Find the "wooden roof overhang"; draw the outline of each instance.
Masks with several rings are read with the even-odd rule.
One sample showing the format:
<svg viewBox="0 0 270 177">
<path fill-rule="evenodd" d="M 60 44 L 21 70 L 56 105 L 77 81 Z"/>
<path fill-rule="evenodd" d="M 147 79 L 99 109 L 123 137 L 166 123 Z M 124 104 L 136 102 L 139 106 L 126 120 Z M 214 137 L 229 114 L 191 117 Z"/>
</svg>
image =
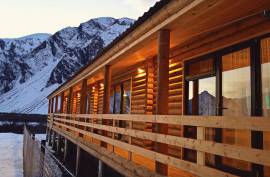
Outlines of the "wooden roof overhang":
<svg viewBox="0 0 270 177">
<path fill-rule="evenodd" d="M 157 34 L 160 29 L 169 29 L 171 32 L 171 49 L 180 48 L 181 50 L 187 46 L 193 45 L 192 41 L 197 38 L 199 39 L 209 34 L 218 35 L 215 31 L 220 28 L 224 28 L 232 24 L 247 18 L 251 18 L 250 21 L 255 24 L 261 21 L 267 20 L 262 14 L 263 10 L 270 8 L 270 1 L 266 0 L 237 0 L 239 1 L 231 0 L 175 0 L 168 3 L 160 9 L 138 26 L 134 30 L 127 34 L 120 40 L 95 59 L 93 63 L 89 65 L 79 72 L 72 78 L 61 86 L 48 96 L 48 98 L 54 97 L 72 86 L 78 85 L 83 79 L 89 79 L 93 81 L 103 79 L 103 69 L 105 65 L 112 65 L 112 74 L 115 75 L 124 71 L 129 67 L 143 61 L 147 58 L 157 55 Z M 270 23 L 261 32 L 262 33 L 270 32 Z M 252 33 L 240 39 L 242 40 L 259 34 Z"/>
</svg>

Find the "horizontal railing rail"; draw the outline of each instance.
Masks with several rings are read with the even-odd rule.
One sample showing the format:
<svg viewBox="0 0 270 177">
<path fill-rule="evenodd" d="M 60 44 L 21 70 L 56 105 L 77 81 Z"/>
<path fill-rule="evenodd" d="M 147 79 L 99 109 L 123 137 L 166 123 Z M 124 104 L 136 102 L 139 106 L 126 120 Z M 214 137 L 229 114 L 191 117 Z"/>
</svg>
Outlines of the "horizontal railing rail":
<svg viewBox="0 0 270 177">
<path fill-rule="evenodd" d="M 121 134 L 129 137 L 142 139 L 188 149 L 195 150 L 200 153 L 207 153 L 224 157 L 226 157 L 262 165 L 270 166 L 270 150 L 257 149 L 249 147 L 222 143 L 206 140 L 203 138 L 194 139 L 171 135 L 146 131 L 133 129 L 130 127 L 125 128 L 115 126 L 115 123 L 108 125 L 100 124 L 104 121 L 95 121 L 98 120 L 104 120 L 137 122 L 141 122 L 157 124 L 187 125 L 197 127 L 198 129 L 213 128 L 222 128 L 240 130 L 259 131 L 270 132 L 270 123 L 269 118 L 259 117 L 238 117 L 192 116 L 153 115 L 132 115 L 128 114 L 124 115 L 102 114 L 50 114 L 49 117 L 51 125 L 63 129 L 63 131 L 73 131 L 96 139 L 107 143 L 113 146 L 119 147 L 133 153 L 139 154 L 152 160 L 167 164 L 192 173 L 199 176 L 206 176 L 210 174 L 217 176 L 235 176 L 233 175 L 202 164 L 191 162 L 165 154 L 159 153 L 153 150 L 149 150 L 136 145 L 121 141 L 105 135 L 93 131 L 93 129 L 109 132 L 113 134 Z M 91 131 L 85 129 L 90 127 Z"/>
</svg>

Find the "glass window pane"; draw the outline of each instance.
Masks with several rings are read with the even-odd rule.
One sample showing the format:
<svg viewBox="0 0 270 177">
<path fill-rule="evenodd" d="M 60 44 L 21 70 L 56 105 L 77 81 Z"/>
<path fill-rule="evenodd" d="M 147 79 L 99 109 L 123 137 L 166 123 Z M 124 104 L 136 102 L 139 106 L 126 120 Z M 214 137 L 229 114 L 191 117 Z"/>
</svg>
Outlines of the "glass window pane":
<svg viewBox="0 0 270 177">
<path fill-rule="evenodd" d="M 210 78 L 200 79 L 199 82 L 199 115 L 205 115 L 212 116 L 216 115 L 216 77 L 208 77 Z"/>
<path fill-rule="evenodd" d="M 113 114 L 114 108 L 114 88 L 111 88 L 110 95 L 110 113 Z"/>
<path fill-rule="evenodd" d="M 222 78 L 222 84 L 223 106 L 224 107 L 223 114 L 225 116 L 241 116 L 250 115 L 251 105 L 251 100 L 250 77 L 250 49 L 248 48 L 232 53 L 231 53 L 222 57 L 222 71 L 223 69 Z"/>
</svg>

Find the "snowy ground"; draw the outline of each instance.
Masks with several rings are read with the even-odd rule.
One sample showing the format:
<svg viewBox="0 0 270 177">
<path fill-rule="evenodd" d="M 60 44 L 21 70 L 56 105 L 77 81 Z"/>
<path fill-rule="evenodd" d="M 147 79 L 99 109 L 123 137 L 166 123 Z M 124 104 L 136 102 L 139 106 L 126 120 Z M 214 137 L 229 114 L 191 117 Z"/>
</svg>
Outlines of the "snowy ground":
<svg viewBox="0 0 270 177">
<path fill-rule="evenodd" d="M 7 133 L 0 133 L 0 176 L 3 177 L 23 177 L 23 157 L 22 153 L 23 145 L 23 135 L 21 134 Z M 45 134 L 36 134 L 36 139 L 40 140 L 45 139 Z"/>
<path fill-rule="evenodd" d="M 23 177 L 23 157 L 22 153 L 23 143 L 23 135 L 10 133 L 0 133 L 0 172 L 1 176 L 6 177 Z"/>
</svg>

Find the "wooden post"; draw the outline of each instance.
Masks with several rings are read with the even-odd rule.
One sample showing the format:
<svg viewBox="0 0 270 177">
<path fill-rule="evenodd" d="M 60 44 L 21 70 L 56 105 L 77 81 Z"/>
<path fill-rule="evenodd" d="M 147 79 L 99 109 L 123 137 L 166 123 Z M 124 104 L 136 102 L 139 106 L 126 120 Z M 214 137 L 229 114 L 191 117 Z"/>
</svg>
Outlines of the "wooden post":
<svg viewBox="0 0 270 177">
<path fill-rule="evenodd" d="M 50 109 L 51 109 L 50 113 L 54 113 L 53 107 L 54 103 L 54 98 L 52 98 L 51 100 L 51 104 L 50 107 L 51 105 Z"/>
<path fill-rule="evenodd" d="M 86 100 L 87 92 L 87 79 L 84 79 L 82 84 L 81 93 L 81 98 L 80 102 L 81 100 L 80 107 L 80 112 L 81 114 L 85 114 L 86 112 L 86 104 L 87 98 Z"/>
<path fill-rule="evenodd" d="M 75 176 L 79 176 L 79 172 L 80 168 L 79 170 L 80 162 L 80 158 L 81 150 L 79 146 L 77 145 L 76 159 L 76 163 Z"/>
<path fill-rule="evenodd" d="M 53 133 L 52 137 L 53 135 L 52 140 L 52 149 L 54 149 L 55 145 L 55 132 L 53 130 L 52 134 Z"/>
<path fill-rule="evenodd" d="M 168 30 L 160 30 L 158 34 L 158 47 L 157 68 L 157 79 L 158 83 L 157 88 L 157 104 L 156 113 L 159 115 L 166 115 L 168 114 L 168 110 L 169 82 L 169 61 L 170 39 L 170 31 Z M 168 166 L 159 162 L 156 162 L 156 172 L 162 175 L 163 175 L 167 176 L 168 172 Z M 169 153 L 168 152 L 168 145 L 160 143 L 156 143 L 156 151 L 165 154 Z M 168 133 L 168 125 L 162 124 L 158 124 L 156 127 L 156 131 L 159 133 L 166 134 Z"/>
<path fill-rule="evenodd" d="M 110 96 L 111 80 L 111 67 L 110 65 L 106 65 L 104 69 L 104 87 L 103 104 L 103 114 L 109 114 L 110 112 Z M 101 145 L 104 147 L 107 147 L 107 143 L 104 142 L 103 141 Z M 103 120 L 102 123 L 103 124 L 107 125 L 108 123 L 108 121 L 107 120 Z M 107 132 L 105 131 L 103 131 L 103 135 L 106 136 L 107 136 Z"/>
<path fill-rule="evenodd" d="M 68 156 L 67 152 L 68 154 L 68 141 L 65 137 L 64 145 L 64 149 L 63 162 L 65 163 L 67 159 L 67 154 Z"/>
<path fill-rule="evenodd" d="M 67 105 L 68 105 L 67 113 L 70 114 L 72 113 L 72 97 L 73 89 L 71 86 L 69 89 L 68 101 Z"/>
<path fill-rule="evenodd" d="M 103 106 L 103 114 L 109 114 L 110 112 L 110 96 L 111 80 L 111 67 L 110 65 L 106 65 L 104 69 L 104 89 Z"/>
<path fill-rule="evenodd" d="M 63 113 L 64 107 L 64 92 L 62 92 L 61 95 L 60 110 L 60 113 Z"/>
<path fill-rule="evenodd" d="M 48 114 L 52 113 L 51 112 L 50 108 L 51 106 L 51 99 L 49 99 L 48 108 Z"/>
<path fill-rule="evenodd" d="M 102 177 L 103 175 L 103 163 L 100 159 L 99 161 L 98 168 L 98 177 Z"/>
<path fill-rule="evenodd" d="M 201 165 L 205 165 L 205 153 L 203 152 L 197 151 L 197 164 Z M 205 128 L 203 127 L 197 127 L 197 139 L 200 140 L 204 140 L 205 138 Z"/>
<path fill-rule="evenodd" d="M 58 96 L 56 96 L 55 99 L 55 111 L 57 114 L 58 110 Z"/>
<path fill-rule="evenodd" d="M 57 134 L 57 143 L 56 150 L 56 154 L 59 154 L 60 152 L 60 137 L 61 139 L 60 134 Z"/>
</svg>

